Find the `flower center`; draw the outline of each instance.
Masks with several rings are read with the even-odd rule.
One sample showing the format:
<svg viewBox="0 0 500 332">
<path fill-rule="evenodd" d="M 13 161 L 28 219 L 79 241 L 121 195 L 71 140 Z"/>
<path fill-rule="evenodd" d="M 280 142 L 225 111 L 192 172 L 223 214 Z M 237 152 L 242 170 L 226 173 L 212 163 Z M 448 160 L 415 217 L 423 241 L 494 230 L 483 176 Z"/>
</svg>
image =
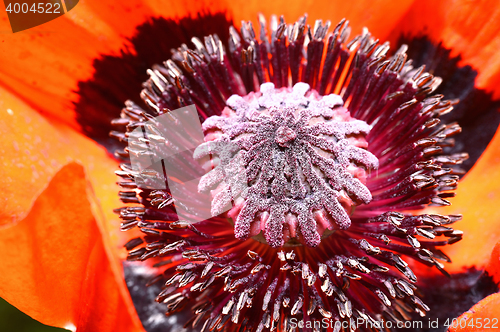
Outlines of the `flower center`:
<svg viewBox="0 0 500 332">
<path fill-rule="evenodd" d="M 297 135 L 294 130 L 288 127 L 280 126 L 282 127 L 279 127 L 276 133 L 275 139 L 276 143 L 282 147 L 286 147 L 289 146 L 289 142 L 294 140 L 295 139 Z"/>
<path fill-rule="evenodd" d="M 213 195 L 212 214 L 217 215 L 228 211 L 227 215 L 234 221 L 235 234 L 238 239 L 245 239 L 251 236 L 274 247 L 302 244 L 314 247 L 336 229 L 347 229 L 351 224 L 350 215 L 355 205 L 371 202 L 372 196 L 366 185 L 366 171 L 378 168 L 378 159 L 364 148 L 368 146 L 364 136 L 369 133 L 370 127 L 366 122 L 353 119 L 343 105 L 342 99 L 337 95 L 320 96 L 305 83 L 298 83 L 292 88 L 275 89 L 273 82 L 261 84 L 260 93 L 251 93 L 244 97 L 234 95 L 228 99 L 226 108 L 221 116 L 212 116 L 203 123 L 206 142 L 198 147 L 194 157 L 206 157 L 205 168 L 210 171 L 200 180 L 199 191 L 204 192 L 211 190 Z M 216 154 L 218 158 L 208 159 L 208 152 Z"/>
</svg>

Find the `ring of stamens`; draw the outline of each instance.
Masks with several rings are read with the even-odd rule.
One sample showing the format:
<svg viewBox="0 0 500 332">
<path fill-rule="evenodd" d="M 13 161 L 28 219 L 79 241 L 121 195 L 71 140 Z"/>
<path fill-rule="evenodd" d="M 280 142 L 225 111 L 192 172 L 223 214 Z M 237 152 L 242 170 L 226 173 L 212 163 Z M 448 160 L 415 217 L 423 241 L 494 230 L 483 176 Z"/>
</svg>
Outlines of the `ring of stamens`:
<svg viewBox="0 0 500 332">
<path fill-rule="evenodd" d="M 417 277 L 412 269 L 419 264 L 436 267 L 445 274 L 443 262 L 451 261 L 440 248 L 459 241 L 463 234 L 450 226 L 462 217 L 456 215 L 412 214 L 395 211 L 417 211 L 429 205 L 450 205 L 446 198 L 453 196 L 460 172 L 456 165 L 466 158 L 466 154 L 447 155 L 442 149 L 453 144 L 452 136 L 461 130 L 457 124 L 442 125 L 440 116 L 452 110 L 454 102 L 443 100 L 443 95 L 430 96 L 441 81 L 421 68 L 414 68 L 406 57 L 404 45 L 390 57 L 388 43 L 378 44 L 366 30 L 348 42 L 350 30 L 346 21 L 341 21 L 329 35 L 329 23 L 316 22 L 314 28 L 307 26 L 305 17 L 288 26 L 283 19 L 274 18 L 268 34 L 265 21 L 261 16 L 261 36 L 257 38 L 251 23 L 242 24 L 241 33 L 231 28 L 228 48 L 216 35 L 206 37 L 204 42 L 194 38 L 195 50 L 182 45 L 163 66 L 154 66 L 141 94 L 148 110 L 128 101 L 120 119 L 113 122 L 120 129 L 110 134 L 130 146 L 116 155 L 125 160 L 117 174 L 122 177 L 120 199 L 125 203 L 136 204 L 118 209 L 124 231 L 138 226 L 143 235 L 126 243 L 129 262 L 156 259 L 163 270 L 152 282 L 162 282 L 162 290 L 156 300 L 166 305 L 166 313 L 174 313 L 189 305 L 193 313 L 186 326 L 202 326 L 202 330 L 252 331 L 289 330 L 292 319 L 311 321 L 325 318 L 343 322 L 361 319 L 367 322 L 409 320 L 414 313 L 424 316 L 430 309 L 415 293 Z M 128 164 L 131 154 L 161 155 L 166 142 L 161 139 L 162 128 L 153 126 L 154 138 L 140 140 L 131 133 L 133 129 L 149 126 L 151 118 L 194 103 L 202 120 L 209 126 L 211 115 L 220 116 L 221 125 L 207 128 L 207 140 L 217 141 L 222 135 L 226 121 L 229 129 L 239 117 L 221 115 L 227 105 L 238 101 L 242 104 L 259 98 L 248 97 L 265 82 L 273 82 L 277 93 L 290 93 L 287 87 L 304 81 L 323 98 L 334 93 L 340 93 L 351 118 L 363 121 L 371 127 L 365 139 L 368 151 L 378 158 L 378 171 L 367 174 L 366 181 L 360 181 L 370 192 L 372 199 L 368 204 L 360 204 L 350 216 L 351 227 L 340 228 L 314 248 L 306 246 L 276 248 L 253 240 L 239 240 L 225 213 L 194 225 L 178 218 L 177 212 L 183 208 L 167 190 L 138 189 L 137 182 L 165 183 L 164 175 L 148 170 L 138 172 Z M 289 149 L 300 135 L 288 125 L 277 123 L 272 141 L 277 151 Z M 237 114 L 238 104 L 225 110 Z M 285 241 L 285 237 L 280 241 L 268 241 L 276 246 Z M 241 212 L 234 209 L 232 216 L 237 219 Z M 229 99 L 234 94 L 246 97 Z M 269 119 L 273 117 L 271 110 L 267 108 Z M 247 151 L 237 146 L 235 151 Z M 179 166 L 179 174 L 186 170 Z"/>
</svg>

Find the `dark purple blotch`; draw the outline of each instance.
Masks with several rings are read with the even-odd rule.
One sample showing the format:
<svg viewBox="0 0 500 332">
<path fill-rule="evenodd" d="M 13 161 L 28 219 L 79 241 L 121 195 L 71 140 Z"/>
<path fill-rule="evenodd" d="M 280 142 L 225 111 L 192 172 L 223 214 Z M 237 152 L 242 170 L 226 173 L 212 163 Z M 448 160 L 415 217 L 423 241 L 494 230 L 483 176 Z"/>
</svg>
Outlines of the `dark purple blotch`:
<svg viewBox="0 0 500 332">
<path fill-rule="evenodd" d="M 493 137 L 500 123 L 500 100 L 494 100 L 490 91 L 479 89 L 475 85 L 478 72 L 470 66 L 459 66 L 462 56 L 451 57 L 451 50 L 446 48 L 440 43 L 436 45 L 426 36 L 414 37 L 403 36 L 399 39 L 398 44 L 408 44 L 408 57 L 413 60 L 414 66 L 418 67 L 425 64 L 428 72 L 443 79 L 442 83 L 435 93 L 444 95 L 448 100 L 455 99 L 460 99 L 459 104 L 455 106 L 453 111 L 441 117 L 442 123 L 458 122 L 463 132 L 454 136 L 455 146 L 444 151 L 448 154 L 467 152 L 470 156 L 460 167 L 468 172 L 479 158 Z"/>
<path fill-rule="evenodd" d="M 431 277 L 419 277 L 418 291 L 422 298 L 431 309 L 424 318 L 417 315 L 413 315 L 413 320 L 418 321 L 422 321 L 422 328 L 416 328 L 411 331 L 418 332 L 444 332 L 448 329 L 444 326 L 447 319 L 449 323 L 454 319 L 458 317 L 484 298 L 499 291 L 498 286 L 488 274 L 471 267 L 470 269 L 463 273 L 452 274 L 448 277 L 443 275 L 438 275 Z M 433 325 L 429 326 L 429 321 L 438 323 L 435 329 Z M 395 330 L 401 332 L 410 331 L 404 328 Z"/>
<path fill-rule="evenodd" d="M 76 119 L 81 126 L 83 133 L 105 146 L 111 154 L 119 147 L 123 148 L 117 140 L 109 137 L 109 133 L 112 129 L 111 120 L 120 116 L 120 112 L 126 100 L 131 100 L 140 105 L 144 104 L 140 97 L 143 82 L 149 78 L 146 71 L 155 64 L 160 64 L 167 60 L 171 57 L 171 49 L 175 49 L 183 43 L 191 45 L 191 37 L 200 37 L 216 33 L 223 41 L 227 41 L 229 37 L 229 28 L 233 23 L 227 18 L 225 13 L 201 13 L 194 17 L 185 17 L 178 20 L 168 19 L 161 17 L 152 17 L 141 25 L 137 26 L 135 35 L 130 40 L 131 48 L 123 48 L 120 56 L 115 56 L 103 54 L 92 63 L 95 71 L 91 79 L 79 82 L 77 92 L 79 99 L 75 104 Z"/>
</svg>

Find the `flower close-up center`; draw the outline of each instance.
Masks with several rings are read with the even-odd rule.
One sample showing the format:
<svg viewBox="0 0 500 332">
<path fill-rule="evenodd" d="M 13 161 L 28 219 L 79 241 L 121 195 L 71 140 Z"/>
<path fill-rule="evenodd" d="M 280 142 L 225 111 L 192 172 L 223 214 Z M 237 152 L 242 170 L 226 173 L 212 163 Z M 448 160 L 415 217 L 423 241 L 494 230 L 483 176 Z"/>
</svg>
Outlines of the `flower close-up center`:
<svg viewBox="0 0 500 332">
<path fill-rule="evenodd" d="M 415 68 L 407 57 L 405 44 L 392 54 L 387 43 L 378 43 L 366 30 L 348 42 L 350 30 L 346 21 L 342 21 L 328 34 L 330 23 L 316 22 L 314 28 L 307 26 L 305 17 L 290 25 L 273 16 L 269 32 L 264 18 L 260 16 L 261 34 L 258 41 L 251 23 L 243 23 L 240 34 L 231 27 L 227 49 L 217 35 L 192 40 L 196 50 L 184 45 L 173 51 L 172 58 L 148 71 L 150 77 L 140 95 L 148 106 L 146 111 L 133 102 L 127 102 L 120 119 L 113 121 L 118 129 L 110 134 L 129 145 L 116 155 L 126 160 L 117 174 L 123 178 L 120 196 L 123 202 L 139 204 L 118 209 L 124 231 L 138 226 L 144 235 L 127 242 L 130 261 L 153 260 L 162 273 L 153 280 L 164 283 L 157 298 L 169 314 L 191 308 L 192 316 L 185 326 L 201 326 L 202 331 L 235 330 L 255 331 L 292 330 L 292 320 L 313 321 L 325 318 L 353 325 L 353 320 L 398 322 L 408 320 L 414 313 L 423 316 L 431 309 L 416 294 L 414 267 L 420 265 L 435 267 L 444 273 L 444 263 L 450 260 L 440 248 L 461 240 L 463 234 L 449 226 L 462 216 L 429 214 L 422 210 L 429 205 L 440 206 L 451 204 L 445 198 L 453 197 L 461 171 L 458 165 L 467 158 L 467 153 L 446 153 L 454 143 L 451 137 L 461 131 L 460 125 L 442 123 L 440 117 L 452 110 L 455 103 L 433 93 L 443 80 L 426 72 L 424 66 Z M 174 143 L 193 140 L 194 131 L 179 134 L 186 125 L 184 107 L 193 103 L 197 111 L 192 117 L 201 123 L 203 138 L 197 145 L 184 149 Z M 138 156 L 146 156 L 167 167 L 157 170 L 134 162 Z M 210 200 L 210 214 L 205 218 L 191 219 L 202 211 L 203 200 Z M 183 185 L 187 193 L 188 201 L 178 198 L 176 187 Z M 197 186 L 190 186 L 196 173 L 200 177 Z M 174 162 L 169 151 L 182 156 Z M 158 119 L 165 116 L 171 119 L 168 125 Z M 189 208 L 188 200 L 201 203 Z"/>
</svg>

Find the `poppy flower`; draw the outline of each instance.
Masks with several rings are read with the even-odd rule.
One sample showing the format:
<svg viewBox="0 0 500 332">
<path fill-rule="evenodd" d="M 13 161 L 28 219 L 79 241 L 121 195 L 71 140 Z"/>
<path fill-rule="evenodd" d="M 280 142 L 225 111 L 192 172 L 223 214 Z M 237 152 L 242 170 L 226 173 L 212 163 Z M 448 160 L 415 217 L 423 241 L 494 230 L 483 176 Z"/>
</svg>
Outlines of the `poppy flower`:
<svg viewBox="0 0 500 332">
<path fill-rule="evenodd" d="M 0 231 L 3 269 L 0 296 L 35 318 L 47 324 L 80 330 L 142 330 L 139 314 L 145 327 L 154 326 L 153 304 L 144 303 L 148 296 L 138 297 L 133 288 L 147 294 L 138 284 L 147 276 L 134 266 L 126 264 L 127 283 L 136 303 L 134 308 L 123 277 L 122 262 L 127 254 L 122 247 L 127 242 L 130 258 L 147 258 L 140 240 L 127 241 L 141 234 L 120 233 L 120 221 L 113 213 L 120 205 L 114 172 L 119 163 L 109 152 L 121 145 L 108 137 L 112 119 L 118 116 L 124 102 L 129 99 L 139 104 L 142 85 L 147 79 L 146 70 L 170 57 L 170 49 L 175 49 L 195 36 L 200 38 L 216 32 L 223 44 L 228 40 L 231 22 L 252 19 L 260 12 L 266 17 L 280 13 L 293 22 L 307 11 L 309 23 L 321 18 L 337 22 L 347 16 L 353 31 L 360 34 L 362 26 L 368 26 L 373 36 L 397 44 L 401 37 L 409 44 L 408 56 L 418 64 L 426 64 L 431 75 L 422 78 L 423 87 L 434 75 L 443 77 L 442 88 L 449 98 L 459 98 L 463 101 L 456 105 L 456 119 L 464 130 L 452 151 L 466 151 L 471 157 L 464 165 L 465 173 L 450 207 L 429 208 L 418 214 L 454 216 L 461 213 L 464 219 L 455 225 L 466 233 L 463 240 L 443 250 L 455 262 L 444 267 L 453 276 L 478 276 L 466 268 L 485 269 L 498 282 L 497 256 L 489 256 L 498 239 L 499 221 L 496 210 L 498 137 L 493 137 L 498 125 L 497 106 L 499 73 L 496 52 L 498 33 L 494 20 L 500 10 L 495 3 L 484 2 L 473 4 L 457 1 L 445 1 L 438 4 L 424 1 L 333 3 L 265 3 L 241 2 L 162 4 L 150 2 L 106 3 L 82 2 L 69 13 L 43 26 L 18 34 L 3 34 L 2 68 L 0 74 L 1 122 L 5 132 L 2 143 L 4 202 Z M 294 231 L 289 227 L 269 235 L 263 229 L 261 242 L 256 241 L 231 263 L 240 267 L 250 260 L 260 261 L 259 250 L 265 245 L 268 251 L 281 246 Z M 359 191 L 345 189 L 344 204 L 335 220 L 352 208 L 363 211 L 363 180 Z M 472 316 L 492 319 L 498 300 L 495 293 L 472 308 Z M 412 295 L 412 285 L 401 279 L 395 291 L 413 301 L 412 307 L 426 312 L 426 305 Z M 175 242 L 157 241 L 159 224 L 149 228 L 147 220 L 141 225 L 154 255 L 155 244 L 171 245 Z M 178 222 L 179 230 L 172 235 L 182 238 L 186 227 L 197 234 L 198 247 L 213 226 L 194 228 Z M 305 245 L 298 246 L 297 255 L 301 256 L 307 246 L 317 247 L 321 241 L 313 230 L 307 238 L 305 228 L 299 232 Z M 122 228 L 137 226 L 139 209 L 121 209 Z M 161 296 L 173 308 L 185 300 L 182 293 L 166 288 Z M 374 263 L 345 257 L 345 263 L 352 270 L 377 269 Z M 222 231 L 223 242 L 235 234 L 225 218 L 212 220 Z M 256 89 L 252 79 L 239 72 L 242 96 Z M 439 279 L 432 270 L 418 266 L 417 276 L 437 285 Z M 155 198 L 159 220 L 171 221 L 159 207 L 168 198 L 160 191 Z M 330 221 L 329 227 L 339 234 L 350 234 L 347 225 Z M 354 237 L 353 250 L 378 251 Z M 235 299 L 226 296 L 223 311 L 241 307 Z M 119 197 L 125 202 L 137 202 L 139 198 L 123 189 Z M 278 279 L 275 286 L 284 291 L 275 293 L 284 302 L 287 282 Z M 437 178 L 422 178 L 422 192 L 436 192 L 424 179 L 435 183 Z M 410 281 L 414 277 L 404 264 L 395 262 L 402 274 Z M 382 303 L 389 299 L 391 291 L 379 290 L 375 293 Z M 277 143 L 287 145 L 292 134 L 285 129 Z M 128 103 L 129 120 L 141 112 L 133 103 Z M 286 250 L 282 260 L 293 268 L 293 254 Z M 203 317 L 203 324 L 221 324 L 218 317 Z M 321 89 L 313 77 L 319 72 L 312 67 L 308 83 Z M 200 252 L 185 249 L 183 254 L 196 260 Z M 243 239 L 253 234 L 241 227 L 237 237 Z M 418 236 L 431 236 L 438 230 L 431 225 L 431 234 L 421 229 Z M 433 196 L 434 202 L 446 204 L 446 195 Z M 289 298 L 288 310 L 292 310 L 299 298 Z M 385 217 L 405 222 L 404 216 L 390 214 Z M 362 150 L 364 139 L 356 138 L 351 140 Z M 227 273 L 228 265 L 217 270 L 220 277 Z M 194 267 L 183 263 L 181 270 L 191 272 Z M 343 291 L 327 283 L 326 291 Z M 2 14 L 3 29 L 8 31 L 6 15 Z M 411 236 L 405 239 L 418 246 L 419 240 Z M 275 89 L 288 85 L 274 80 Z M 301 270 L 300 275 L 313 279 L 312 274 Z M 233 87 L 222 87 L 224 97 Z M 234 210 L 234 220 L 245 212 Z M 451 231 L 449 238 L 458 239 L 460 235 Z M 376 169 L 374 162 L 361 168 Z M 418 201 L 405 207 L 420 208 Z M 251 102 L 251 95 L 238 103 Z M 150 94 L 153 109 L 157 100 Z M 364 132 L 360 127 L 349 135 Z M 405 64 L 396 57 L 393 64 Z M 186 273 L 184 282 L 193 282 Z M 444 143 L 439 136 L 430 139 Z M 301 300 L 311 304 L 310 296 Z M 409 303 L 394 301 L 403 307 Z M 333 85 L 323 89 L 333 92 Z M 368 300 L 367 307 L 377 306 Z M 431 265 L 442 266 L 433 259 Z M 321 314 L 328 315 L 324 306 Z M 174 280 L 182 278 L 173 273 Z"/>
</svg>

